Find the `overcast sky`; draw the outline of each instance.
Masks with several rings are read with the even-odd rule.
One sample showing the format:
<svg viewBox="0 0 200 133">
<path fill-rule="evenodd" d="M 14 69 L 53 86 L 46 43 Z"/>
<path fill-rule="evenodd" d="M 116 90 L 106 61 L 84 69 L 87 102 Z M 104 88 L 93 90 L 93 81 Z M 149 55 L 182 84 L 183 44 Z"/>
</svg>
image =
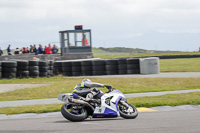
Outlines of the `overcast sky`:
<svg viewBox="0 0 200 133">
<path fill-rule="evenodd" d="M 92 41 L 94 47 L 124 47 L 139 48 L 157 50 L 172 50 L 193 51 L 197 51 L 200 46 L 200 0 L 0 0 L 0 48 L 5 49 L 9 43 L 13 48 L 27 46 L 31 44 L 41 44 L 46 45 L 51 42 L 59 42 L 59 36 L 58 32 L 62 30 L 69 30 L 74 29 L 74 25 L 83 25 L 84 29 L 92 29 Z"/>
</svg>

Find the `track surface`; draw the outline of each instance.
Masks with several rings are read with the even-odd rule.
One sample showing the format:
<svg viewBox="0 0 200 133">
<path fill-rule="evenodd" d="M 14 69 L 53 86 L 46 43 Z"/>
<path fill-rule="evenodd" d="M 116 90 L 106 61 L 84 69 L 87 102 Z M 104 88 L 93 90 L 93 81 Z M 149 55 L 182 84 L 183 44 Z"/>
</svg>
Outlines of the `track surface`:
<svg viewBox="0 0 200 133">
<path fill-rule="evenodd" d="M 125 119 L 121 118 L 105 119 L 97 119 L 87 120 L 83 122 L 76 122 L 76 123 L 65 120 L 62 116 L 56 117 L 31 118 L 19 119 L 10 119 L 0 120 L 0 132 L 3 133 L 39 133 L 67 133 L 65 132 L 72 133 L 106 133 L 128 133 L 132 132 L 141 133 L 173 133 L 171 132 L 180 133 L 200 133 L 200 128 L 199 124 L 200 120 L 200 109 L 195 110 L 169 111 L 165 111 L 147 112 L 139 113 L 139 116 L 135 119 Z"/>
</svg>

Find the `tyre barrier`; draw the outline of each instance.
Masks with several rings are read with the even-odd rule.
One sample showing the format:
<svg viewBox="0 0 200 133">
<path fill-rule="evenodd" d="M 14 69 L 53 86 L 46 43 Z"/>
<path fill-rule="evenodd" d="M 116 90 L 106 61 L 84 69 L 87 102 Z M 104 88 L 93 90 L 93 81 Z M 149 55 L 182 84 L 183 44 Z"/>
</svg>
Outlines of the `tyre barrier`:
<svg viewBox="0 0 200 133">
<path fill-rule="evenodd" d="M 93 74 L 92 61 L 82 61 L 81 63 L 82 75 L 85 76 L 92 76 Z"/>
<path fill-rule="evenodd" d="M 103 60 L 99 60 L 71 61 L 59 61 L 55 62 L 51 61 L 37 61 L 33 60 L 29 61 L 8 61 L 0 62 L 0 78 L 26 78 L 30 77 L 34 78 L 41 77 L 50 77 L 52 76 L 61 74 L 65 76 L 86 76 L 107 75 L 113 75 L 134 74 L 155 74 L 159 73 L 159 58 L 155 57 L 151 57 L 153 58 L 137 58 L 121 59 Z"/>
<path fill-rule="evenodd" d="M 83 75 L 82 72 L 81 61 L 74 61 L 76 62 L 71 62 L 72 68 L 71 66 L 72 72 L 72 76 L 82 76 Z"/>
<path fill-rule="evenodd" d="M 29 62 L 27 61 L 17 61 L 17 77 L 22 78 L 28 78 L 29 76 Z"/>
<path fill-rule="evenodd" d="M 29 77 L 34 78 L 40 77 L 39 76 L 39 61 L 37 61 L 31 60 L 33 61 L 29 61 Z"/>
<path fill-rule="evenodd" d="M 2 78 L 13 79 L 11 78 L 16 78 L 17 68 L 17 62 L 11 61 L 4 61 L 6 62 L 2 62 Z"/>
<path fill-rule="evenodd" d="M 13 78 L 26 78 L 33 77 L 31 78 L 43 77 L 47 77 L 55 75 L 53 73 L 54 68 L 53 67 L 54 62 L 52 61 L 35 61 L 19 60 L 17 61 L 6 61 L 0 62 L 0 78 L 12 79 Z"/>
<path fill-rule="evenodd" d="M 48 61 L 48 73 L 47 71 L 48 76 L 47 77 L 55 76 L 54 75 L 53 71 L 54 69 L 53 64 L 54 66 L 54 61 L 50 61 L 52 60 Z"/>
<path fill-rule="evenodd" d="M 127 66 L 126 64 L 127 68 L 127 74 L 140 74 L 140 62 L 139 58 L 129 58 L 131 59 L 127 59 L 126 62 Z"/>
<path fill-rule="evenodd" d="M 67 62 L 62 62 L 62 71 L 64 76 L 72 76 L 72 64 L 73 63 L 69 62 L 65 61 Z"/>
<path fill-rule="evenodd" d="M 46 61 L 39 61 L 39 77 L 47 77 L 48 75 L 48 62 Z"/>
<path fill-rule="evenodd" d="M 94 77 L 96 75 L 105 75 L 105 60 L 95 60 L 97 61 L 92 61 L 92 67 Z"/>
<path fill-rule="evenodd" d="M 62 74 L 62 62 L 60 61 L 56 62 L 54 62 L 53 67 L 54 68 L 53 71 L 54 75 L 57 75 Z"/>
<path fill-rule="evenodd" d="M 108 75 L 117 75 L 118 73 L 118 60 L 105 60 L 105 74 Z"/>
<path fill-rule="evenodd" d="M 127 74 L 127 66 L 126 59 L 119 59 L 118 62 L 118 74 L 121 75 Z"/>
<path fill-rule="evenodd" d="M 157 57 L 160 59 L 173 59 L 186 58 L 199 58 L 200 56 L 200 55 L 167 55 L 163 56 L 154 56 Z M 146 58 L 148 58 L 147 56 Z"/>
</svg>

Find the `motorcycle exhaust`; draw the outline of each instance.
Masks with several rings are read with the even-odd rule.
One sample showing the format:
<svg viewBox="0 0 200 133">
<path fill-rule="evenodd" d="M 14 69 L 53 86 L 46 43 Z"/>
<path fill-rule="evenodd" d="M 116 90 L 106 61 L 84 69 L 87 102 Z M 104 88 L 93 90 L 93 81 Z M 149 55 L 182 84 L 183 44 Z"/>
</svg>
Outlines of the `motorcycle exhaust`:
<svg viewBox="0 0 200 133">
<path fill-rule="evenodd" d="M 88 104 L 88 103 L 84 101 L 79 99 L 69 98 L 68 97 L 68 101 L 73 103 L 84 104 Z"/>
<path fill-rule="evenodd" d="M 79 99 L 69 98 L 68 97 L 68 101 L 72 103 L 82 104 L 83 105 L 88 106 L 93 110 L 95 109 L 88 103 L 84 101 Z"/>
</svg>

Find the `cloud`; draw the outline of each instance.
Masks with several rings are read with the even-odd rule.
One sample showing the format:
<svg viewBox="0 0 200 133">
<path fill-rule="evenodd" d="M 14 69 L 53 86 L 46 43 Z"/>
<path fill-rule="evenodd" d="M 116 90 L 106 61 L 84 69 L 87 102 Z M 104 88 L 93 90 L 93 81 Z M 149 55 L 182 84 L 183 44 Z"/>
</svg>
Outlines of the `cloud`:
<svg viewBox="0 0 200 133">
<path fill-rule="evenodd" d="M 73 29 L 74 25 L 81 24 L 86 28 L 92 29 L 94 42 L 100 43 L 96 40 L 116 40 L 130 38 L 142 37 L 145 33 L 150 32 L 175 33 L 200 33 L 200 25 L 199 27 L 200 19 L 200 0 L 151 0 L 100 0 L 42 0 L 17 0 L 13 1 L 7 0 L 0 0 L 0 36 L 4 39 L 0 41 L 6 42 L 20 40 L 31 40 L 32 42 L 42 40 L 45 42 L 59 40 L 58 35 L 58 31 L 61 30 Z"/>
</svg>

